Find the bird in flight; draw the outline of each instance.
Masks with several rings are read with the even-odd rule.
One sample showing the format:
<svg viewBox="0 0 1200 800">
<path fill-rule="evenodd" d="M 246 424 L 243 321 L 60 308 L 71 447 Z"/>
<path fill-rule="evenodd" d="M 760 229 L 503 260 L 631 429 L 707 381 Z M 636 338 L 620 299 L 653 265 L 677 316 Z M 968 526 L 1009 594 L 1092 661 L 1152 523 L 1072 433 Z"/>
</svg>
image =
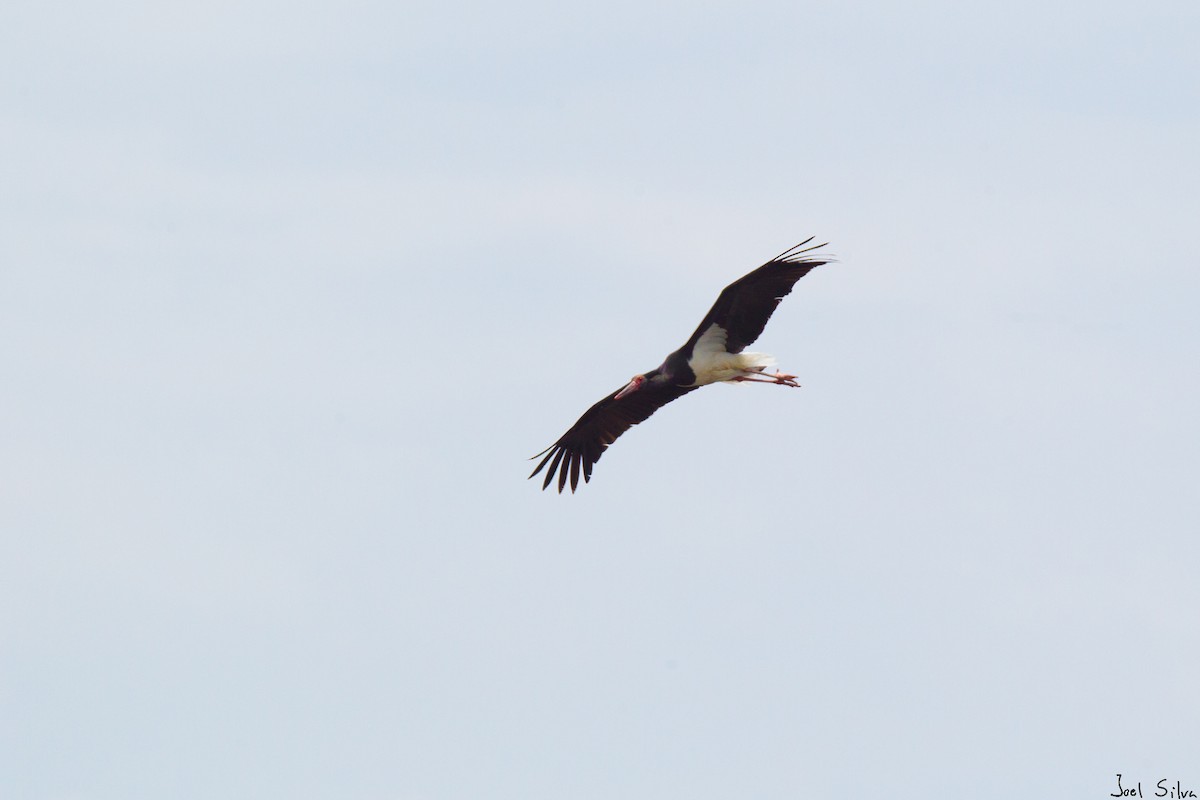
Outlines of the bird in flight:
<svg viewBox="0 0 1200 800">
<path fill-rule="evenodd" d="M 542 489 L 549 487 L 557 475 L 558 492 L 562 492 L 569 481 L 572 492 L 576 490 L 580 476 L 588 483 L 594 466 L 608 446 L 632 426 L 646 420 L 659 408 L 702 386 L 718 382 L 752 382 L 798 387 L 795 375 L 764 371 L 776 361 L 771 355 L 742 352 L 759 337 L 776 308 L 798 280 L 816 267 L 830 262 L 828 257 L 807 255 L 825 244 L 808 246 L 812 236 L 727 286 L 687 342 L 651 371 L 636 375 L 623 387 L 592 405 L 558 441 L 532 458 L 543 457 L 529 477 L 547 469 Z"/>
</svg>

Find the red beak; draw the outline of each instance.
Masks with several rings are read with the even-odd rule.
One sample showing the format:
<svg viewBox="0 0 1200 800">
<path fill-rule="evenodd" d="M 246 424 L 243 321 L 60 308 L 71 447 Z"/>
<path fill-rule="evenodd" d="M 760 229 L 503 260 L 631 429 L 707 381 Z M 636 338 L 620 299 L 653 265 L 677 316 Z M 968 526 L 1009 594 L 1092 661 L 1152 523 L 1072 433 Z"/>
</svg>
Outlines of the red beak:
<svg viewBox="0 0 1200 800">
<path fill-rule="evenodd" d="M 620 399 L 638 390 L 644 382 L 644 377 L 639 375 L 634 378 L 614 396 L 614 399 Z"/>
</svg>

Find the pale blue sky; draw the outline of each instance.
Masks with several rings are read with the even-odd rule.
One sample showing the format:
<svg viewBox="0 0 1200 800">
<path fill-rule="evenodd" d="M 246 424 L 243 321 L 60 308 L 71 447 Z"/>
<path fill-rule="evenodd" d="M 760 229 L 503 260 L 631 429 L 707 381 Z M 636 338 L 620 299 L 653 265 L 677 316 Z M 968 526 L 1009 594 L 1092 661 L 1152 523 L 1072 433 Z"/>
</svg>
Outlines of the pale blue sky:
<svg viewBox="0 0 1200 800">
<path fill-rule="evenodd" d="M 1198 789 L 1200 493 L 1200 233 L 1200 7 L 1191 2 L 494 4 L 18 2 L 0 12 L 0 559 L 0 796 L 33 800 L 314 798 L 407 800 L 875 797 L 1106 797 L 1120 772 L 1151 790 L 1161 777 Z M 556 439 L 586 407 L 681 344 L 725 283 L 812 234 L 841 259 L 801 281 L 758 342 L 805 388 L 715 387 L 688 396 L 620 439 L 576 496 L 541 493 L 524 460 Z"/>
</svg>

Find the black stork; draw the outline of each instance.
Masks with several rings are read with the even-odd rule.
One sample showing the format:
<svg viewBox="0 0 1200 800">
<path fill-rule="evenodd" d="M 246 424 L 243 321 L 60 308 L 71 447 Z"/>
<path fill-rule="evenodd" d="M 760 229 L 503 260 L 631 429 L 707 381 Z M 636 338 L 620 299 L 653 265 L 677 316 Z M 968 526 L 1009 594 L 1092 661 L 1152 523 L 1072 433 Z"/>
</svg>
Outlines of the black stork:
<svg viewBox="0 0 1200 800">
<path fill-rule="evenodd" d="M 569 480 L 572 493 L 576 490 L 581 473 L 586 484 L 590 480 L 593 467 L 608 446 L 632 426 L 646 420 L 659 408 L 704 385 L 719 382 L 755 382 L 797 387 L 796 376 L 778 372 L 769 375 L 763 371 L 776 360 L 767 354 L 741 352 L 758 338 L 781 299 L 790 293 L 795 283 L 815 267 L 828 263 L 830 259 L 807 255 L 825 244 L 806 247 L 812 236 L 726 287 L 687 342 L 651 371 L 636 375 L 624 386 L 591 406 L 557 442 L 532 458 L 544 457 L 528 477 L 532 478 L 548 466 L 542 489 L 549 487 L 557 473 L 560 494 Z"/>
</svg>

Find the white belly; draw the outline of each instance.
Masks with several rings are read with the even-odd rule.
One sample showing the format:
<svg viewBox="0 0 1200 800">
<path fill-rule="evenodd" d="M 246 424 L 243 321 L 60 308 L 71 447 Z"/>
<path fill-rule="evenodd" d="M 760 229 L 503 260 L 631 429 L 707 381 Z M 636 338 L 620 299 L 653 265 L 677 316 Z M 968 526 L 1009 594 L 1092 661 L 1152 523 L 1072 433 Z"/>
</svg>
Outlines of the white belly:
<svg viewBox="0 0 1200 800">
<path fill-rule="evenodd" d="M 694 348 L 688 365 L 695 375 L 695 385 L 701 386 L 716 382 L 729 381 L 741 376 L 759 373 L 766 367 L 774 364 L 775 360 L 772 356 L 761 353 L 742 353 L 734 354 L 726 351 L 727 331 L 714 323 L 701 335 Z"/>
</svg>

